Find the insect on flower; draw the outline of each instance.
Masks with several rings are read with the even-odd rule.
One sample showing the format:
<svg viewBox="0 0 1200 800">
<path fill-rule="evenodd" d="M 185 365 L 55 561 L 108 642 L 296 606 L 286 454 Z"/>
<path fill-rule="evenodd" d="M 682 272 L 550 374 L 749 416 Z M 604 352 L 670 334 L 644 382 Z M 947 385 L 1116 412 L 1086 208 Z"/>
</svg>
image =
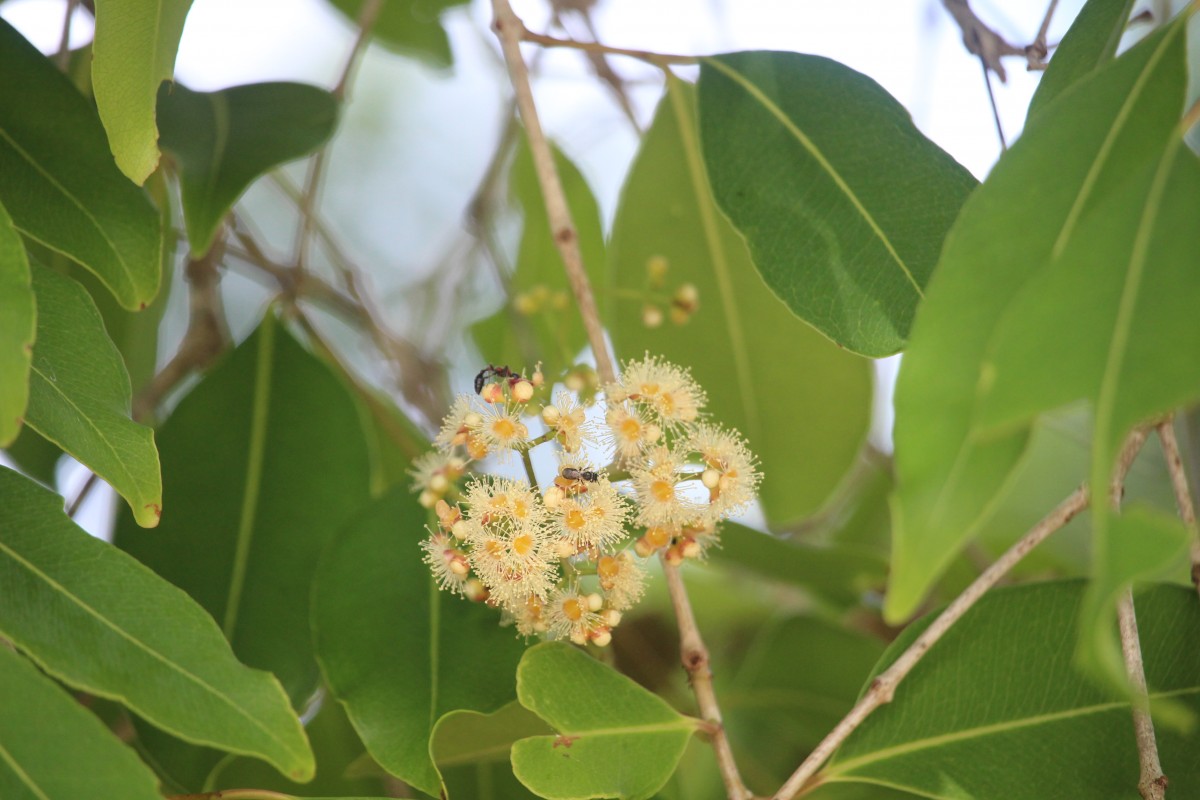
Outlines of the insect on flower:
<svg viewBox="0 0 1200 800">
<path fill-rule="evenodd" d="M 583 480 L 589 482 L 595 482 L 600 478 L 596 472 L 588 470 L 582 470 L 572 467 L 564 467 L 561 472 L 562 478 L 571 481 Z"/>
<path fill-rule="evenodd" d="M 498 367 L 490 364 L 476 375 L 474 381 L 474 389 L 477 394 L 481 394 L 485 385 L 489 379 L 493 377 L 500 378 L 508 378 L 512 383 L 522 379 L 520 374 L 509 369 L 507 365 Z"/>
</svg>

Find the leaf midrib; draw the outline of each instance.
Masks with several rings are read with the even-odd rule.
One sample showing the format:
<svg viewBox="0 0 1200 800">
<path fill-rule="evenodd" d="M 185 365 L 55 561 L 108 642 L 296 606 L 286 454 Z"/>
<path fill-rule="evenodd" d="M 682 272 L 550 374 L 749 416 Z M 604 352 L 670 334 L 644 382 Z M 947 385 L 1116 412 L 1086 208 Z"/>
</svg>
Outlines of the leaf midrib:
<svg viewBox="0 0 1200 800">
<path fill-rule="evenodd" d="M 923 289 L 876 220 L 840 174 L 811 139 L 768 97 L 744 75 L 719 59 L 710 57 L 702 59 L 703 63 L 714 67 L 740 86 L 785 128 L 818 163 L 868 225 L 900 269 L 920 300 L 924 298 Z"/>
<path fill-rule="evenodd" d="M 544 734 L 529 738 L 540 739 L 558 739 L 564 737 L 590 738 L 604 736 L 654 735 L 661 733 L 685 732 L 692 733 L 697 729 L 699 721 L 689 718 L 683 717 L 679 720 L 675 721 L 642 725 L 611 727 L 580 730 L 562 730 L 557 734 Z"/>
<path fill-rule="evenodd" d="M 3 541 L 0 541 L 0 549 L 47 585 L 118 636 L 133 645 L 181 676 L 200 687 L 248 721 L 281 747 L 284 752 L 291 752 L 291 748 L 270 729 L 227 696 L 203 679 L 122 628 L 31 562 L 24 558 Z M 111 694 L 93 686 L 85 686 L 87 690 L 119 701 L 130 708 L 153 720 L 144 707 L 122 694 Z M 62 671 L 53 669 L 44 661 L 34 658 L 48 671 L 70 682 Z M 201 741 L 197 739 L 198 743 L 222 747 L 223 742 Z"/>
<path fill-rule="evenodd" d="M 854 769 L 941 746 L 1037 726 L 1106 712 L 1129 707 L 1129 701 L 1111 701 L 1055 712 L 1051 712 L 1013 720 L 974 727 L 911 741 L 832 765 L 825 775 L 830 778 L 847 774 Z M 1200 686 L 1181 689 L 1149 693 L 1149 699 L 1155 700 L 1200 694 Z"/>
<path fill-rule="evenodd" d="M 127 288 L 140 296 L 134 274 L 116 245 L 88 208 L 84 205 L 10 136 L 6 129 L 0 126 L 0 137 L 12 147 L 14 151 L 33 167 L 50 185 L 61 193 L 89 222 L 105 243 L 123 272 Z M 25 232 L 25 226 L 17 226 L 14 220 L 14 226 Z"/>
<path fill-rule="evenodd" d="M 3 746 L 3 742 L 0 740 L 0 759 L 9 765 L 23 783 L 33 791 L 40 800 L 52 800 L 52 798 L 43 792 L 37 784 L 11 755 L 7 749 Z"/>
</svg>

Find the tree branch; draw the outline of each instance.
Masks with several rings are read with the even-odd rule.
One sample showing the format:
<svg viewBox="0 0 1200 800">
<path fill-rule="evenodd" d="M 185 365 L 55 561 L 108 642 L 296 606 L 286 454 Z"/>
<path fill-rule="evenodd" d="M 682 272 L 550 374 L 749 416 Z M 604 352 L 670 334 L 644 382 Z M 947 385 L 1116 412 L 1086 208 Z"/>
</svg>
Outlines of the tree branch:
<svg viewBox="0 0 1200 800">
<path fill-rule="evenodd" d="M 708 651 L 701 636 L 679 568 L 660 558 L 680 633 L 680 653 L 683 666 L 687 673 L 703 719 L 709 726 L 708 730 L 729 800 L 750 800 L 752 794 L 742 781 L 723 724 L 722 716 L 713 687 Z"/>
<path fill-rule="evenodd" d="M 942 0 L 942 4 L 960 27 L 964 45 L 969 52 L 980 57 L 986 68 L 996 73 L 1002 82 L 1006 82 L 1007 75 L 1000 58 L 1008 56 L 1026 56 L 1030 69 L 1045 68 L 1040 59 L 1035 57 L 1031 48 L 1021 48 L 1010 43 L 980 19 L 971 8 L 967 0 Z"/>
<path fill-rule="evenodd" d="M 1153 724 L 1150 714 L 1148 694 L 1133 596 L 1131 588 L 1126 590 L 1118 602 L 1117 609 L 1122 655 L 1128 677 L 1133 693 L 1131 710 L 1138 750 L 1140 768 L 1139 791 L 1144 800 L 1163 800 L 1167 783 L 1161 767 Z M 1119 471 L 1114 473 L 1109 492 L 1109 505 L 1114 513 L 1119 511 L 1124 493 L 1124 474 Z M 1143 441 L 1146 433 L 1144 428 L 1141 432 Z"/>
<path fill-rule="evenodd" d="M 533 96 L 526 65 L 520 50 L 520 40 L 527 29 L 513 11 L 508 0 L 493 0 L 494 19 L 492 26 L 500 42 L 521 117 L 524 124 L 554 241 L 559 251 L 588 336 L 602 381 L 608 384 L 616 380 L 614 364 L 608 350 L 594 297 L 581 255 L 577 233 L 555 164 L 552 151 L 541 126 Z"/>
<path fill-rule="evenodd" d="M 1089 489 L 1085 486 L 1076 490 L 1031 529 L 963 591 L 897 659 L 891 666 L 873 680 L 866 693 L 834 729 L 810 754 L 793 774 L 773 796 L 773 800 L 790 800 L 803 790 L 824 763 L 861 723 L 879 707 L 892 701 L 897 687 L 927 653 L 955 623 L 1031 550 L 1068 523 L 1089 504 Z M 1128 437 L 1117 460 L 1116 473 L 1123 480 L 1146 437 L 1145 429 L 1139 429 Z"/>
<path fill-rule="evenodd" d="M 1191 534 L 1191 578 L 1200 593 L 1200 531 L 1198 527 L 1189 483 L 1175 431 L 1173 418 L 1169 418 L 1156 425 L 1157 432 L 1162 443 L 1163 450 L 1175 495 L 1179 515 Z"/>
</svg>

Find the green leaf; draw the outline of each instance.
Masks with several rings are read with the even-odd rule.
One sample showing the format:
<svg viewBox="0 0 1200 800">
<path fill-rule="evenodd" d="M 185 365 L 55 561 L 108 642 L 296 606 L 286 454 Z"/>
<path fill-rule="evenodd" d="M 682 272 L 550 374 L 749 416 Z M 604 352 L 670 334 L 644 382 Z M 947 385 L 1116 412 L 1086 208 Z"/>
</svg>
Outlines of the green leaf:
<svg viewBox="0 0 1200 800">
<path fill-rule="evenodd" d="M 671 82 L 622 191 L 609 250 L 612 279 L 610 332 L 618 353 L 635 358 L 646 350 L 688 367 L 709 395 L 708 411 L 723 423 L 740 429 L 760 459 L 764 478 L 760 494 L 769 521 L 779 525 L 817 512 L 853 464 L 870 422 L 871 380 L 869 363 L 839 350 L 795 317 L 767 288 L 754 270 L 744 242 L 711 201 L 696 133 L 692 91 L 680 81 Z M 691 282 L 699 289 L 700 307 L 688 324 L 646 329 L 641 314 L 650 260 L 666 259 L 669 287 Z"/>
<path fill-rule="evenodd" d="M 1070 796 L 1101 800 L 1124 800 L 1137 797 L 1138 762 L 1129 704 L 1117 693 L 1090 681 L 1073 667 L 1073 637 L 1065 634 L 1075 625 L 1084 593 L 1083 583 L 1061 582 L 993 590 L 935 645 L 898 688 L 893 702 L 878 709 L 848 739 L 821 775 L 826 782 L 859 781 L 904 789 L 924 797 L 1037 800 L 1047 797 L 1048 787 L 1065 787 Z M 1200 707 L 1200 651 L 1194 645 L 1200 614 L 1193 589 L 1161 585 L 1138 596 L 1137 609 L 1147 677 L 1153 698 L 1172 698 L 1194 710 Z M 1196 739 L 1159 726 L 1158 746 L 1173 795 L 1189 797 L 1200 794 L 1200 762 L 1195 757 Z M 878 670 L 891 663 L 931 620 L 932 616 L 906 630 L 883 657 Z"/>
<path fill-rule="evenodd" d="M 93 92 L 112 152 L 121 171 L 140 186 L 157 167 L 159 160 L 158 135 L 155 112 L 160 83 L 172 79 L 178 45 L 192 0 L 96 0 L 92 71 Z"/>
<path fill-rule="evenodd" d="M 20 80 L 0 80 L 0 200 L 6 207 L 17 230 L 53 250 L 68 256 L 98 276 L 126 309 L 144 308 L 157 294 L 160 278 L 160 220 L 144 193 L 129 183 L 113 164 L 102 129 L 91 106 L 63 74 L 12 27 L 0 19 L 0 74 L 21 76 Z"/>
<path fill-rule="evenodd" d="M 98 310 L 87 292 L 72 280 L 35 264 L 32 271 L 34 289 L 38 299 L 37 339 L 34 349 L 26 423 L 103 478 L 126 500 L 139 526 L 153 527 L 158 524 L 163 502 L 158 451 L 155 447 L 153 430 L 130 420 L 131 389 L 122 359 L 105 331 Z"/>
<path fill-rule="evenodd" d="M 338 118 L 338 103 L 331 93 L 313 86 L 296 83 L 261 83 L 234 87 L 214 92 L 194 92 L 179 84 L 162 86 L 157 97 L 162 150 L 171 156 L 178 168 L 183 210 L 192 255 L 199 258 L 208 251 L 220 225 L 231 206 L 254 180 L 279 164 L 304 156 L 326 142 L 332 134 Z"/>
<path fill-rule="evenodd" d="M 11 800 L 106 800 L 117 797 L 127 800 L 159 800 L 158 783 L 153 774 L 101 721 L 18 655 L 5 647 L 0 647 L 0 695 L 5 699 L 0 705 L 0 795 Z"/>
<path fill-rule="evenodd" d="M 60 458 L 63 454 L 59 447 L 43 438 L 29 427 L 24 425 L 14 442 L 4 450 L 5 455 L 26 475 L 48 486 L 55 486 L 57 465 Z"/>
<path fill-rule="evenodd" d="M 545 374 L 552 376 L 574 363 L 578 352 L 587 344 L 586 332 L 573 300 L 562 259 L 550 227 L 530 150 L 522 135 L 510 172 L 510 192 L 523 211 L 524 221 L 515 269 L 509 280 L 509 302 L 496 313 L 472 327 L 475 342 L 488 362 L 531 368 L 538 361 L 542 361 Z M 555 149 L 555 161 L 576 227 L 579 247 L 598 304 L 601 317 L 605 316 L 605 246 L 598 206 L 584 177 L 568 159 Z M 529 314 L 518 310 L 523 296 L 533 306 Z"/>
<path fill-rule="evenodd" d="M 884 555 L 869 548 L 844 544 L 817 545 L 802 541 L 783 539 L 732 523 L 722 525 L 721 547 L 713 550 L 711 559 L 719 564 L 735 565 L 752 571 L 758 575 L 805 588 L 839 605 L 849 605 L 857 602 L 866 590 L 883 585 L 887 563 Z"/>
<path fill-rule="evenodd" d="M 62 498 L 10 470 L 0 469 L 0 632 L 51 674 L 78 689 L 119 701 L 146 720 L 190 741 L 262 758 L 300 781 L 312 776 L 313 762 L 310 748 L 278 682 L 270 675 L 239 664 L 211 617 L 182 592 L 121 551 L 85 533 L 62 513 Z"/>
<path fill-rule="evenodd" d="M 349 776 L 349 769 L 366 751 L 339 703 L 328 697 L 322 700 L 318 711 L 304 728 L 311 743 L 316 763 L 316 775 L 312 781 L 302 785 L 280 776 L 260 761 L 241 758 L 221 768 L 219 774 L 209 787 L 209 791 L 248 787 L 307 797 L 318 795 L 337 797 L 386 795 L 381 774 Z"/>
<path fill-rule="evenodd" d="M 482 714 L 470 711 L 458 711 L 445 715 L 435 726 L 430 748 L 450 798 L 469 800 L 488 798 L 528 798 L 529 792 L 513 775 L 510 757 L 512 743 L 525 737 L 553 733 L 552 729 L 535 714 L 514 701 L 492 714 Z"/>
<path fill-rule="evenodd" d="M 559 734 L 532 737 L 515 742 L 512 749 L 513 770 L 518 779 L 538 796 L 558 800 L 581 798 L 619 797 L 634 800 L 651 797 L 669 780 L 700 721 L 679 714 L 662 699 L 571 645 L 553 641 L 528 649 L 517 671 L 517 689 L 520 702 L 555 728 Z"/>
<path fill-rule="evenodd" d="M 319 555 L 343 523 L 368 502 L 368 464 L 355 407 L 338 380 L 267 314 L 259 328 L 185 397 L 160 430 L 167 493 L 173 504 L 160 529 L 149 536 L 124 518 L 118 519 L 115 542 L 196 599 L 219 623 L 238 657 L 250 666 L 274 672 L 298 708 L 309 698 L 320 680 L 309 629 L 309 593 Z"/>
<path fill-rule="evenodd" d="M 1114 686 L 1121 687 L 1128 683 L 1114 624 L 1116 602 L 1134 581 L 1162 578 L 1173 566 L 1177 568 L 1186 557 L 1189 538 L 1188 530 L 1177 518 L 1143 508 L 1133 507 L 1110 519 L 1105 527 L 1106 540 L 1096 548 L 1102 554 L 1096 560 L 1093 578 L 1085 595 L 1079 623 L 1080 635 L 1078 656 L 1081 664 L 1095 676 L 1112 681 Z"/>
<path fill-rule="evenodd" d="M 406 490 L 387 494 L 343 529 L 322 560 L 313 588 L 313 632 L 321 668 L 332 693 L 343 705 L 369 752 L 384 769 L 426 793 L 438 796 L 443 784 L 430 754 L 430 739 L 436 723 L 449 712 L 461 710 L 494 711 L 514 698 L 514 673 L 524 647 L 511 629 L 501 628 L 495 610 L 438 591 L 420 552 L 424 513 Z"/>
<path fill-rule="evenodd" d="M 0 203 L 0 447 L 6 447 L 16 439 L 22 425 L 28 398 L 32 351 L 36 330 L 36 304 L 29 264 L 23 243 L 2 203 Z"/>
<path fill-rule="evenodd" d="M 865 355 L 882 356 L 901 350 L 946 234 L 976 181 L 965 169 L 918 131 L 906 110 L 872 79 L 824 57 L 782 52 L 744 52 L 703 59 L 699 87 L 699 115 L 704 154 L 716 201 L 745 237 L 763 280 L 797 315 L 843 347 Z"/>
<path fill-rule="evenodd" d="M 403 54 L 412 55 L 433 66 L 440 67 L 449 67 L 453 60 L 448 38 L 440 22 L 440 14 L 447 9 L 466 4 L 468 0 L 387 0 L 382 6 L 371 32 L 377 41 L 390 50 Z M 351 20 L 356 22 L 365 0 L 330 0 L 331 4 Z"/>
<path fill-rule="evenodd" d="M 1133 0 L 1088 0 L 1055 50 L 1047 68 L 1040 79 L 1026 115 L 1030 120 L 1044 109 L 1050 101 L 1092 72 L 1108 63 L 1113 57 L 1128 22 Z"/>
<path fill-rule="evenodd" d="M 828 733 L 855 704 L 860 687 L 885 649 L 881 641 L 813 617 L 795 616 L 765 623 L 746 651 L 744 660 L 726 683 L 718 673 L 715 689 L 721 702 L 726 728 L 744 777 L 759 794 L 768 794 L 782 783 L 806 755 Z"/>
<path fill-rule="evenodd" d="M 1144 41 L 1110 65 L 1089 76 L 1039 115 L 968 203 L 950 236 L 913 334 L 897 384 L 895 441 L 898 493 L 895 505 L 895 562 L 884 614 L 895 622 L 909 616 L 938 574 L 1003 501 L 1026 449 L 1029 416 L 1083 396 L 1078 389 L 1102 371 L 1114 379 L 1118 374 L 1104 366 L 1115 326 L 1102 332 L 1103 319 L 1112 327 L 1122 282 L 1129 275 L 1136 230 L 1146 237 L 1155 225 L 1166 225 L 1181 204 L 1153 204 L 1109 231 L 1100 230 L 1108 208 L 1134 204 L 1138 187 L 1147 188 L 1147 171 L 1160 167 L 1167 142 L 1174 140 L 1182 97 L 1183 26 L 1178 23 Z M 1183 305 L 1197 293 L 1194 285 L 1169 298 L 1159 323 L 1144 328 L 1128 358 L 1112 363 L 1128 373 L 1096 413 L 1095 430 L 1104 432 L 1093 458 L 1093 478 L 1100 463 L 1111 463 L 1111 434 L 1139 419 L 1134 413 L 1189 396 L 1198 371 L 1185 355 L 1200 332 L 1180 329 Z M 1181 274 L 1178 248 L 1187 241 L 1189 225 L 1150 247 L 1149 254 L 1169 259 L 1161 270 L 1150 270 L 1146 297 L 1159 298 Z M 1172 328 L 1183 337 L 1159 354 L 1145 354 L 1142 348 Z M 1162 184 L 1163 191 L 1181 192 L 1194 169 L 1189 156 L 1178 161 L 1179 189 L 1173 179 Z M 1098 236 L 1115 249 L 1093 266 L 1075 254 L 1097 252 L 1090 240 Z M 1036 358 L 1017 365 L 1018 346 L 1041 334 Z M 1079 285 L 1083 270 L 1094 283 L 1077 302 L 1065 290 Z M 1053 299 L 1053 324 L 1029 315 Z M 1127 380 L 1137 375 L 1162 376 L 1162 388 Z M 1071 315 L 1090 299 L 1101 303 L 1078 319 Z M 1017 330 L 1022 322 L 1036 326 L 1038 333 Z M 1114 244 L 1112 237 L 1123 231 L 1131 238 Z M 1149 359 L 1143 367 L 1135 364 L 1132 357 Z M 981 398 L 993 407 L 981 411 Z"/>
</svg>

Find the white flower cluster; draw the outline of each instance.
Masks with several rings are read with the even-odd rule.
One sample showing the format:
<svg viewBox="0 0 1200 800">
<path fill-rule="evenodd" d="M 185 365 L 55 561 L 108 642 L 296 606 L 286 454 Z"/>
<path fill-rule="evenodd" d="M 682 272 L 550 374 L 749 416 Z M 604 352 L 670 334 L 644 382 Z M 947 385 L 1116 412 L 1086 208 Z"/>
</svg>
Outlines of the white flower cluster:
<svg viewBox="0 0 1200 800">
<path fill-rule="evenodd" d="M 487 367 L 476 381 L 477 396 L 458 397 L 435 440 L 438 450 L 416 460 L 412 474 L 423 505 L 435 509 L 439 525 L 423 543 L 425 558 L 442 588 L 497 606 L 520 633 L 606 646 L 623 613 L 640 599 L 646 577 L 640 561 L 659 551 L 668 564 L 699 557 L 715 542 L 718 522 L 752 502 L 760 479 L 755 460 L 740 435 L 703 419 L 705 396 L 686 370 L 649 356 L 624 365 L 621 380 L 604 387 L 605 417 L 602 427 L 591 422 L 577 396 L 560 391 L 550 404 L 536 401 L 544 381 L 538 371 L 529 380 L 504 368 Z M 532 480 L 531 448 L 554 442 L 559 450 L 558 472 L 544 490 L 526 481 L 475 475 L 459 486 L 470 464 L 489 455 L 521 454 Z M 611 464 L 600 469 L 584 457 L 585 443 L 611 450 Z M 538 409 L 545 433 L 530 435 Z"/>
</svg>

